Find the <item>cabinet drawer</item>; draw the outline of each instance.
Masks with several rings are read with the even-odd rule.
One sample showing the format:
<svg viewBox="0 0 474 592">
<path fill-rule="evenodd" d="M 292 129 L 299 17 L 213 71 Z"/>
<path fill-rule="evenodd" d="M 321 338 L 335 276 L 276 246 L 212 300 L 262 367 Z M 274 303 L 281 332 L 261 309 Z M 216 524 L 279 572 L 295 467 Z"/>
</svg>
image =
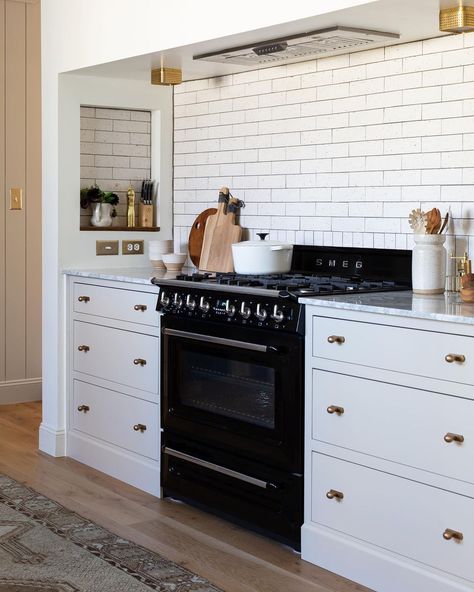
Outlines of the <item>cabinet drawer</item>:
<svg viewBox="0 0 474 592">
<path fill-rule="evenodd" d="M 474 551 L 474 500 L 452 493 L 317 453 L 312 454 L 312 521 L 318 523 L 423 563 L 470 580 L 474 580 L 474 563 L 472 559 Z M 463 540 L 458 543 L 455 539 L 445 540 L 443 535 L 447 528 L 463 533 Z M 331 490 L 343 492 L 343 500 L 329 499 L 326 494 Z"/>
<path fill-rule="evenodd" d="M 159 459 L 159 409 L 158 405 L 128 396 L 109 389 L 101 388 L 79 380 L 74 380 L 74 390 L 72 414 L 72 428 L 99 439 L 155 460 Z M 139 426 L 146 426 L 145 430 L 133 429 Z"/>
<path fill-rule="evenodd" d="M 313 316 L 313 356 L 434 378 L 468 384 L 474 384 L 474 338 L 466 336 L 454 335 L 360 322 Z M 462 355 L 466 359 L 462 362 L 456 361 L 448 362 L 445 357 L 451 354 Z M 341 344 L 334 340 L 331 344 L 327 338 L 341 337 L 345 340 Z"/>
<path fill-rule="evenodd" d="M 320 370 L 313 370 L 312 435 L 314 439 L 461 480 L 474 483 L 474 401 L 439 394 Z M 450 439 L 449 434 L 461 435 L 465 440 L 461 443 L 454 441 L 446 442 L 444 438 Z M 334 406 L 344 409 L 343 414 L 334 410 Z"/>
<path fill-rule="evenodd" d="M 142 390 L 157 393 L 159 382 L 159 358 L 158 337 L 155 337 L 74 320 L 73 327 L 73 353 L 74 357 L 73 364 L 74 370 Z"/>
<path fill-rule="evenodd" d="M 156 311 L 156 306 L 158 295 L 153 293 L 144 292 L 99 286 L 75 282 L 73 292 L 74 312 L 82 313 L 148 325 L 157 326 L 159 317 Z"/>
</svg>

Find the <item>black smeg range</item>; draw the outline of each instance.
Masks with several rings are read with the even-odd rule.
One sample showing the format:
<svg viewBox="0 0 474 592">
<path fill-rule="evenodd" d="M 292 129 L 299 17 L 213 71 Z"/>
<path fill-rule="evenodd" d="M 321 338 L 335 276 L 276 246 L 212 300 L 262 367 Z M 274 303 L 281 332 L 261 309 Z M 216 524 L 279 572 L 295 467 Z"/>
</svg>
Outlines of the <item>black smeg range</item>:
<svg viewBox="0 0 474 592">
<path fill-rule="evenodd" d="M 299 549 L 303 506 L 304 306 L 298 303 L 298 297 L 409 289 L 411 285 L 411 251 L 295 246 L 291 273 L 283 275 L 263 276 L 193 273 L 151 280 L 160 287 L 157 309 L 162 312 L 161 378 L 163 443 L 162 452 L 162 483 L 164 495 L 188 502 L 261 532 Z"/>
</svg>

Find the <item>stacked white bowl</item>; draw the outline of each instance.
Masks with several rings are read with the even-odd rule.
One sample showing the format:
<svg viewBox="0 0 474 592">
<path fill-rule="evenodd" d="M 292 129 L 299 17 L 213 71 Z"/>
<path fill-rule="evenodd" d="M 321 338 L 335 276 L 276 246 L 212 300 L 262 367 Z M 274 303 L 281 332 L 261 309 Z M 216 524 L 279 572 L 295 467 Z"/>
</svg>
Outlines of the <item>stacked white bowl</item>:
<svg viewBox="0 0 474 592">
<path fill-rule="evenodd" d="M 150 261 L 153 266 L 158 269 L 165 269 L 165 266 L 163 262 L 163 254 L 173 253 L 173 240 L 157 240 L 155 241 L 148 241 L 148 252 Z"/>
</svg>

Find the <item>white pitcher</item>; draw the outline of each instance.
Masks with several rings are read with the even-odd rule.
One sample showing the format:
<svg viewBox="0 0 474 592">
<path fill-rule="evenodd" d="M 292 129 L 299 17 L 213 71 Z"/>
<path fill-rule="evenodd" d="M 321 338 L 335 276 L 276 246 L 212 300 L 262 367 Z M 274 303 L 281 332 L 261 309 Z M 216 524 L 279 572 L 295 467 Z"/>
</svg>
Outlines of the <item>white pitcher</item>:
<svg viewBox="0 0 474 592">
<path fill-rule="evenodd" d="M 91 219 L 91 225 L 97 227 L 107 227 L 112 225 L 112 210 L 113 206 L 109 203 L 96 203 L 93 207 L 93 213 Z"/>
</svg>

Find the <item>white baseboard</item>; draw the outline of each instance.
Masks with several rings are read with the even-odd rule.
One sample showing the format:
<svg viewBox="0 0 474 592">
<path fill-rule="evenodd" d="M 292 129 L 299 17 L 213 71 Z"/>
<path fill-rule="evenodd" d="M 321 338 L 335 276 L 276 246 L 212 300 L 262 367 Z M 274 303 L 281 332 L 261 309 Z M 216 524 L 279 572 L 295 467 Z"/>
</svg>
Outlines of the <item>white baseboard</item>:
<svg viewBox="0 0 474 592">
<path fill-rule="evenodd" d="M 42 396 L 42 378 L 31 378 L 29 379 L 13 380 L 0 382 L 0 405 L 7 404 L 12 404 L 35 401 L 41 400 Z"/>
<path fill-rule="evenodd" d="M 66 445 L 65 430 L 56 430 L 42 423 L 39 429 L 39 450 L 54 457 L 62 457 L 66 455 Z"/>
<path fill-rule="evenodd" d="M 69 431 L 67 438 L 67 456 L 72 458 L 104 473 L 157 497 L 161 497 L 160 478 L 160 463 L 140 456 L 96 439 L 88 437 L 76 431 Z"/>
<path fill-rule="evenodd" d="M 472 583 L 398 555 L 391 552 L 321 526 L 314 524 L 304 524 L 302 528 L 302 558 L 318 566 L 379 592 L 472 592 L 474 588 Z"/>
</svg>

